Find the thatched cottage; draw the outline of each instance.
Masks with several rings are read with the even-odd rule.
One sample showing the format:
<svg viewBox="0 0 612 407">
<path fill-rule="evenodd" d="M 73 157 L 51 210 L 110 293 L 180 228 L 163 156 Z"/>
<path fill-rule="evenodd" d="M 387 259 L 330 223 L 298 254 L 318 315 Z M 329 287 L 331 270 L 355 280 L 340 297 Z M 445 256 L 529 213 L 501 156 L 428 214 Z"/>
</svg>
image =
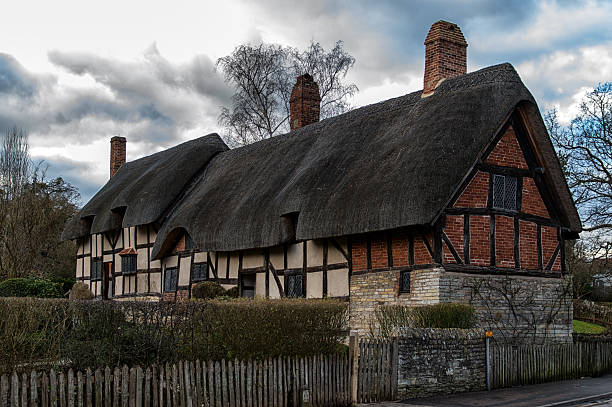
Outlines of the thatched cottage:
<svg viewBox="0 0 612 407">
<path fill-rule="evenodd" d="M 426 39 L 424 89 L 320 121 L 318 86 L 308 74 L 298 78 L 291 97 L 291 133 L 230 150 L 217 134 L 211 134 L 137 160 L 125 163 L 125 138 L 115 137 L 111 140 L 111 179 L 66 226 L 63 237 L 78 242 L 76 278 L 88 284 L 98 298 L 143 298 L 172 300 L 189 297 L 194 283 L 214 279 L 226 287 L 238 286 L 241 297 L 340 297 L 350 300 L 351 322 L 354 329 L 366 330 L 375 307 L 385 304 L 424 304 L 442 302 L 469 302 L 475 305 L 484 324 L 521 335 L 567 341 L 571 331 L 571 302 L 564 256 L 564 241 L 577 238 L 582 226 L 536 102 L 512 66 L 506 63 L 467 73 L 466 42 L 458 26 L 441 20 L 432 26 Z"/>
</svg>

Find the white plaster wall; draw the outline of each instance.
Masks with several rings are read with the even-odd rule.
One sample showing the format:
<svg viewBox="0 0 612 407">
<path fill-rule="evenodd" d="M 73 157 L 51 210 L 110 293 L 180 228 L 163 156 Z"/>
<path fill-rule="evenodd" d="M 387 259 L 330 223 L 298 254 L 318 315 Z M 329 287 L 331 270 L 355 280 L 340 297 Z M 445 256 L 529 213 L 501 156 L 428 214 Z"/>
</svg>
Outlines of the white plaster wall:
<svg viewBox="0 0 612 407">
<path fill-rule="evenodd" d="M 179 286 L 185 286 L 189 284 L 191 259 L 190 257 L 184 257 L 180 259 L 180 263 L 178 283 Z"/>
<path fill-rule="evenodd" d="M 306 298 L 322 298 L 322 272 L 312 272 L 307 274 L 307 283 Z"/>
<path fill-rule="evenodd" d="M 303 243 L 299 243 L 293 244 L 288 246 L 288 251 L 287 258 L 288 268 L 303 268 Z"/>
<path fill-rule="evenodd" d="M 348 269 L 340 269 L 338 270 L 328 270 L 327 272 L 328 282 L 327 286 L 328 292 L 328 296 L 332 297 L 347 296 L 349 295 L 348 273 Z"/>
<path fill-rule="evenodd" d="M 161 277 L 162 273 L 160 272 L 154 272 L 156 273 L 151 273 L 150 284 L 151 284 L 150 291 L 156 293 L 161 293 L 161 288 L 162 286 L 161 281 Z"/>
<path fill-rule="evenodd" d="M 346 263 L 347 261 L 340 251 L 336 249 L 334 245 L 330 243 L 328 246 L 328 264 Z M 346 239 L 336 239 L 336 240 L 346 253 L 347 251 Z"/>
<path fill-rule="evenodd" d="M 147 257 L 147 253 L 148 249 L 138 249 L 137 252 L 137 268 L 140 270 L 146 270 L 148 265 Z"/>
<path fill-rule="evenodd" d="M 260 250 L 255 250 L 251 251 L 244 252 L 243 259 L 243 268 L 251 268 L 260 267 L 264 266 L 264 253 Z"/>
<path fill-rule="evenodd" d="M 217 274 L 219 278 L 225 278 L 226 276 L 226 271 L 228 254 L 224 252 L 219 252 L 218 257 L 217 268 Z"/>
<path fill-rule="evenodd" d="M 278 270 L 284 268 L 284 250 L 282 246 L 280 247 L 276 247 L 271 249 L 270 252 L 270 261 L 273 267 Z"/>
<path fill-rule="evenodd" d="M 323 266 L 323 245 L 321 241 L 315 241 L 311 240 L 307 242 L 307 267 Z"/>
<path fill-rule="evenodd" d="M 148 275 L 146 274 L 139 274 L 135 277 L 137 277 L 138 283 L 138 292 L 141 293 L 146 293 L 148 290 Z"/>
<path fill-rule="evenodd" d="M 194 254 L 194 262 L 196 263 L 200 263 L 207 262 L 207 252 L 198 252 Z"/>
<path fill-rule="evenodd" d="M 270 298 L 280 298 L 281 296 L 280 291 L 279 293 L 278 287 L 275 280 L 273 275 L 270 272 L 270 288 L 269 290 Z M 279 276 L 280 284 L 281 282 L 281 287 L 284 287 L 284 280 L 283 276 Z"/>
<path fill-rule="evenodd" d="M 257 273 L 256 278 L 255 295 L 261 297 L 265 297 L 266 292 L 265 287 L 265 273 Z"/>
<path fill-rule="evenodd" d="M 230 269 L 229 278 L 238 278 L 239 260 L 239 254 L 235 253 L 232 253 L 230 257 Z"/>
</svg>

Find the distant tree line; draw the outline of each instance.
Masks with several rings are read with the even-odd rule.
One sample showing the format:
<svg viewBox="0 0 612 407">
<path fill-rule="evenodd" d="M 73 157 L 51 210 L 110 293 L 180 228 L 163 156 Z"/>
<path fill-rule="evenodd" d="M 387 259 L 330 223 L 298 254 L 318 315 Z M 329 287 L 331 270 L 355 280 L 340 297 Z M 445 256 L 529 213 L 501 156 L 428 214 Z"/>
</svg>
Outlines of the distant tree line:
<svg viewBox="0 0 612 407">
<path fill-rule="evenodd" d="M 0 141 L 0 281 L 9 278 L 34 277 L 73 276 L 75 267 L 75 247 L 73 242 L 62 242 L 60 236 L 66 221 L 76 213 L 79 195 L 75 187 L 66 182 L 60 177 L 48 180 L 45 176 L 46 169 L 43 163 L 34 163 L 29 155 L 28 134 L 24 129 L 14 127 L 7 130 Z"/>
</svg>

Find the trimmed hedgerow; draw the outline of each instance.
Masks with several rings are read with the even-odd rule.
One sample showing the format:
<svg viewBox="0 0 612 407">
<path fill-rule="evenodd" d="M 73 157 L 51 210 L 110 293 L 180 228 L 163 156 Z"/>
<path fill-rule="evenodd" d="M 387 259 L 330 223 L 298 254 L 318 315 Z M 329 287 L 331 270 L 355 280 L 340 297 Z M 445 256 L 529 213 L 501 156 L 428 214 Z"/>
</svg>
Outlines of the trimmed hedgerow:
<svg viewBox="0 0 612 407">
<path fill-rule="evenodd" d="M 345 336 L 347 303 L 331 300 L 248 300 L 244 299 L 200 301 L 180 303 L 154 302 L 135 302 L 77 301 L 24 298 L 0 299 L 0 314 L 8 317 L 0 319 L 0 372 L 7 372 L 17 367 L 24 368 L 34 363 L 38 366 L 52 366 L 60 361 L 65 365 L 80 368 L 106 366 L 163 363 L 183 359 L 260 358 L 281 356 L 301 356 L 337 352 Z"/>
<path fill-rule="evenodd" d="M 0 297 L 27 297 L 50 298 L 62 298 L 64 295 L 64 288 L 63 283 L 53 281 L 45 279 L 23 278 L 12 278 L 0 282 Z"/>
<path fill-rule="evenodd" d="M 375 311 L 374 323 L 370 328 L 371 335 L 376 336 L 389 337 L 395 334 L 398 328 L 406 327 L 423 328 L 460 328 L 467 329 L 474 328 L 476 323 L 476 315 L 474 307 L 470 305 L 454 303 L 441 303 L 437 304 L 413 307 L 398 305 L 382 306 Z"/>
</svg>

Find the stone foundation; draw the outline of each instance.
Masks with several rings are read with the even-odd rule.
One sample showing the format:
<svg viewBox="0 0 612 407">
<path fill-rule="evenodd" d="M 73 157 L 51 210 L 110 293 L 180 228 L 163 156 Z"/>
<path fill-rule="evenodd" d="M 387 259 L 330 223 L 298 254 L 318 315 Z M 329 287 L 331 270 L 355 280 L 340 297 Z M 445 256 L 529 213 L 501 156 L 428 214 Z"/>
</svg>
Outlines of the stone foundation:
<svg viewBox="0 0 612 407">
<path fill-rule="evenodd" d="M 440 267 L 411 271 L 411 293 L 399 293 L 399 270 L 389 270 L 352 275 L 350 285 L 350 328 L 362 335 L 368 335 L 376 331 L 375 311 L 378 307 L 386 305 L 396 305 L 414 306 L 447 302 L 470 304 L 476 309 L 478 320 L 478 326 L 494 331 L 494 340 L 506 343 L 567 343 L 572 341 L 572 320 L 571 281 L 567 278 L 552 278 L 494 275 L 477 275 L 446 271 Z"/>
</svg>

